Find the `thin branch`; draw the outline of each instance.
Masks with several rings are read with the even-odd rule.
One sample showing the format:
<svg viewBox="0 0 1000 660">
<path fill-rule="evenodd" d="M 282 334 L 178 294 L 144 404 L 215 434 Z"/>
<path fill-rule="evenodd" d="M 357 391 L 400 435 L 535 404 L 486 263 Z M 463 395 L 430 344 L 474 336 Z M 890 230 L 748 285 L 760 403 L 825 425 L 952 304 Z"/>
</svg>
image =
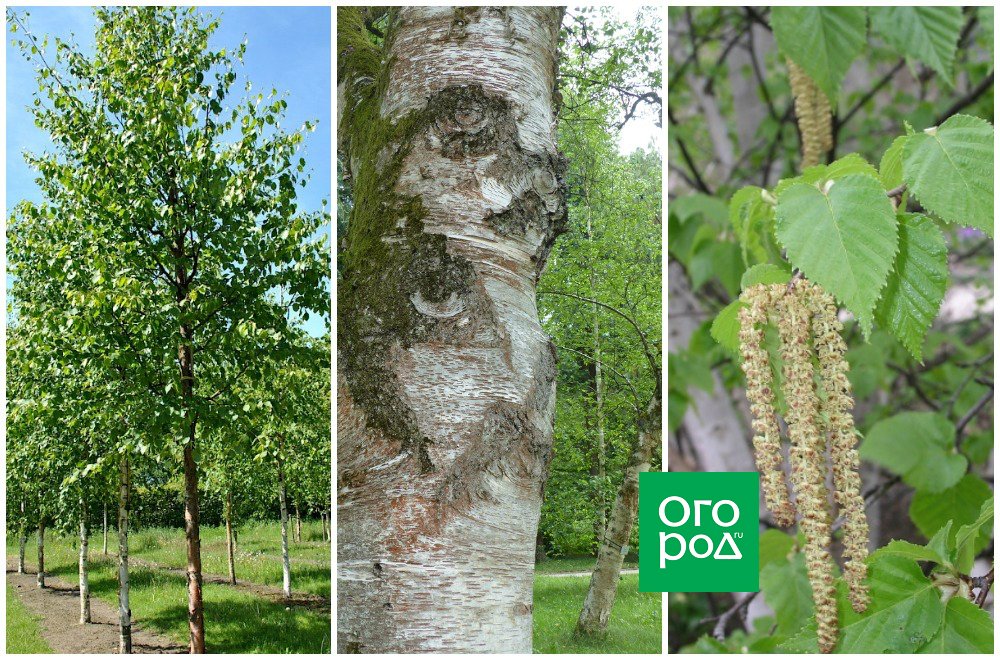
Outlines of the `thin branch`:
<svg viewBox="0 0 1000 660">
<path fill-rule="evenodd" d="M 726 629 L 730 620 L 735 616 L 738 616 L 745 626 L 746 612 L 750 604 L 760 593 L 759 591 L 747 593 L 735 601 L 733 605 L 721 614 L 703 619 L 698 623 L 707 623 L 716 621 L 712 634 L 718 641 L 724 641 L 726 634 Z"/>
<path fill-rule="evenodd" d="M 987 597 L 994 582 L 994 569 L 992 566 L 988 573 L 984 576 L 973 578 L 973 586 L 979 588 L 979 592 L 975 600 L 975 604 L 981 608 L 983 608 Z"/>
<path fill-rule="evenodd" d="M 956 425 L 956 446 L 960 446 L 962 437 L 967 426 L 984 407 L 992 400 L 994 391 L 991 387 L 969 410 L 959 421 Z"/>
<path fill-rule="evenodd" d="M 840 131 L 861 108 L 890 82 L 897 72 L 905 66 L 905 59 L 901 58 L 897 64 L 882 78 L 856 103 L 848 111 L 842 119 L 838 118 L 834 130 L 835 133 Z"/>
<path fill-rule="evenodd" d="M 675 133 L 674 138 L 681 151 L 682 157 L 694 177 L 697 188 L 701 191 L 710 196 L 714 196 L 713 192 L 705 182 L 695 164 L 693 159 L 684 142 Z M 672 126 L 679 126 L 679 122 L 675 118 L 668 103 L 668 120 Z"/>
<path fill-rule="evenodd" d="M 969 91 L 966 95 L 955 101 L 953 105 L 936 118 L 934 125 L 939 125 L 953 115 L 958 113 L 979 99 L 987 90 L 993 86 L 994 78 L 994 71 L 991 70 L 989 74 L 975 87 Z"/>
</svg>

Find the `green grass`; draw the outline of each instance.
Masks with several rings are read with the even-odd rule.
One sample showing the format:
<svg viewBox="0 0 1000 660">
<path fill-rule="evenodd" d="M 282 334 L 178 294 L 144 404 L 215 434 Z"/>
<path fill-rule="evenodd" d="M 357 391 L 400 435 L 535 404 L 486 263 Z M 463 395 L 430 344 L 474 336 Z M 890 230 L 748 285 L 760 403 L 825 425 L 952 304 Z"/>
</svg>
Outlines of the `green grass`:
<svg viewBox="0 0 1000 660">
<path fill-rule="evenodd" d="M 285 604 L 222 585 L 206 583 L 203 592 L 208 650 L 215 653 L 330 653 L 330 614 L 299 606 L 286 609 Z M 160 570 L 133 566 L 130 571 L 130 596 L 133 615 L 139 624 L 184 645 L 188 640 L 186 579 Z M 241 533 L 237 558 L 237 578 L 253 582 L 281 585 L 280 528 L 272 524 L 245 528 Z M 135 548 L 137 557 L 169 567 L 185 566 L 182 530 L 149 529 L 130 535 L 130 549 Z M 315 557 L 318 541 L 304 542 L 309 536 L 303 523 L 303 545 L 291 544 L 293 590 L 330 595 L 329 546 L 326 542 L 326 565 L 296 565 L 296 557 Z M 92 595 L 117 607 L 116 557 L 112 554 L 105 558 L 101 550 L 102 539 L 98 532 L 92 539 L 90 584 Z M 77 582 L 77 558 L 74 540 L 53 534 L 46 537 L 46 571 L 72 584 Z M 203 528 L 202 556 L 205 573 L 226 575 L 224 528 Z M 27 560 L 30 567 L 34 562 L 34 540 L 30 540 Z M 117 550 L 117 536 L 109 532 L 109 552 Z"/>
<path fill-rule="evenodd" d="M 549 559 L 541 563 L 535 564 L 535 571 L 536 575 L 543 575 L 557 573 L 592 572 L 595 566 L 596 558 L 591 556 L 584 556 L 582 557 L 565 557 Z M 623 569 L 634 569 L 638 568 L 637 562 L 626 560 L 623 564 Z"/>
<path fill-rule="evenodd" d="M 661 653 L 661 595 L 657 593 L 638 593 L 638 575 L 622 575 L 606 638 L 601 639 L 582 639 L 574 637 L 573 633 L 589 584 L 589 577 L 557 577 L 536 575 L 534 586 L 534 630 L 533 649 L 537 653 Z"/>
<path fill-rule="evenodd" d="M 7 654 L 16 653 L 30 654 L 47 653 L 53 653 L 52 649 L 42 639 L 38 622 L 38 618 L 31 614 L 21 602 L 12 586 L 8 583 L 6 589 L 6 650 Z"/>
</svg>

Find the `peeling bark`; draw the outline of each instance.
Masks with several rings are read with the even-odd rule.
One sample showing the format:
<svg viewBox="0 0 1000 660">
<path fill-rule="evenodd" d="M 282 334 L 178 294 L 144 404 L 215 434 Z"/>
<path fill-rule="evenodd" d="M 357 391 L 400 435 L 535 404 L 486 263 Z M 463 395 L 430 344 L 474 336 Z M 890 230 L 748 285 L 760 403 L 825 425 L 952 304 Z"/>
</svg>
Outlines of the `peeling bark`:
<svg viewBox="0 0 1000 660">
<path fill-rule="evenodd" d="M 81 498 L 80 509 L 79 538 L 80 542 L 79 553 L 79 580 L 80 602 L 80 624 L 91 623 L 90 591 L 89 589 L 88 570 L 89 529 L 87 523 L 87 508 L 85 500 Z"/>
<path fill-rule="evenodd" d="M 652 455 L 661 442 L 661 398 L 658 391 L 638 420 L 636 438 L 627 464 L 624 477 L 611 512 L 583 608 L 576 626 L 576 633 L 582 635 L 599 636 L 605 633 L 616 596 L 622 565 L 637 514 L 638 504 L 639 472 L 649 472 Z"/>
<path fill-rule="evenodd" d="M 227 491 L 225 505 L 226 544 L 227 552 L 228 568 L 229 582 L 234 585 L 237 584 L 235 569 L 234 552 L 234 544 L 232 520 L 232 495 L 231 491 Z"/>
<path fill-rule="evenodd" d="M 279 463 L 278 470 L 278 491 L 280 511 L 281 529 L 281 544 L 282 564 L 283 586 L 283 593 L 286 598 L 291 598 L 291 587 L 290 564 L 288 542 L 288 525 L 289 519 L 286 498 L 286 489 L 283 465 Z"/>
<path fill-rule="evenodd" d="M 553 99 L 561 8 L 527 7 L 484 8 L 409 7 L 392 10 L 383 51 L 365 36 L 364 15 L 356 8 L 338 9 L 338 91 L 341 96 L 341 154 L 348 168 L 355 200 L 344 249 L 338 311 L 338 644 L 339 652 L 531 652 L 533 560 L 542 489 L 551 453 L 555 368 L 554 349 L 538 323 L 534 288 L 555 238 L 565 223 L 563 160 L 556 150 Z"/>
<path fill-rule="evenodd" d="M 38 563 L 36 579 L 36 585 L 40 588 L 45 588 L 44 555 L 44 538 L 45 526 L 44 521 L 40 520 L 38 524 L 37 549 L 37 563 Z"/>
<path fill-rule="evenodd" d="M 123 456 L 120 461 L 119 505 L 118 526 L 119 547 L 118 558 L 118 589 L 120 637 L 119 642 L 119 653 L 132 653 L 131 624 L 131 614 L 129 602 L 128 539 L 130 496 L 130 468 L 127 457 Z"/>
</svg>

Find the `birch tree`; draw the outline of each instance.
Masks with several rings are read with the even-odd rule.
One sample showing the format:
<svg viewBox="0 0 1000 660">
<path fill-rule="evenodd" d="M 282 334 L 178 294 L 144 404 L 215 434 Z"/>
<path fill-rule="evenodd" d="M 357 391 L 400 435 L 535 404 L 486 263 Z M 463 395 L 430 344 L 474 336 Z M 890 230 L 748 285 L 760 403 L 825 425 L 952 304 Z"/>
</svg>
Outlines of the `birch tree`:
<svg viewBox="0 0 1000 660">
<path fill-rule="evenodd" d="M 338 315 L 338 650 L 342 652 L 531 652 L 533 559 L 542 488 L 550 456 L 556 355 L 538 322 L 534 287 L 565 221 L 563 160 L 556 148 L 554 93 L 561 9 L 540 7 L 469 8 L 410 7 L 387 10 L 338 8 L 339 154 L 354 197 L 341 255 Z"/>
</svg>

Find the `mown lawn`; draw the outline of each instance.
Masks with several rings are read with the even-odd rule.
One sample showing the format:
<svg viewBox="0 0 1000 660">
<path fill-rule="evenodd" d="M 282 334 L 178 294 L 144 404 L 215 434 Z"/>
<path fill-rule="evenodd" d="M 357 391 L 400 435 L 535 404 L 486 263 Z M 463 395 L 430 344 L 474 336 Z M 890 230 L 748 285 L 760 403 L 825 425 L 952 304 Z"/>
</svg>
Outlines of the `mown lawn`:
<svg viewBox="0 0 1000 660">
<path fill-rule="evenodd" d="M 590 572 L 594 570 L 596 558 L 590 556 L 582 557 L 564 557 L 549 559 L 535 565 L 535 575 L 542 574 L 584 572 Z M 623 569 L 637 569 L 638 565 L 636 561 L 632 561 L 626 560 L 623 564 Z"/>
<path fill-rule="evenodd" d="M 638 575 L 622 575 L 607 634 L 603 639 L 581 639 L 574 636 L 574 630 L 589 584 L 590 577 L 558 577 L 536 573 L 534 588 L 534 636 L 533 647 L 535 653 L 661 653 L 661 593 L 638 593 Z M 548 572 L 572 572 L 589 569 L 575 560 L 552 560 L 541 565 L 563 562 L 562 567 Z"/>
<path fill-rule="evenodd" d="M 330 653 L 330 613 L 301 606 L 286 607 L 283 603 L 244 592 L 225 585 L 206 583 L 203 588 L 207 645 L 211 653 Z M 185 645 L 188 639 L 186 582 L 184 576 L 134 565 L 130 571 L 130 596 L 133 615 L 139 624 Z M 240 536 L 240 552 L 237 556 L 237 578 L 257 583 L 281 585 L 280 534 L 278 526 L 272 523 L 271 528 L 246 528 Z M 184 567 L 183 531 L 152 529 L 130 535 L 130 549 L 136 557 L 171 567 Z M 99 533 L 92 538 L 90 586 L 93 595 L 117 607 L 116 551 L 117 536 L 109 533 L 109 555 L 105 558 L 101 550 L 102 540 Z M 330 595 L 329 547 L 326 543 L 325 565 L 296 564 L 296 556 L 315 557 L 318 553 L 304 542 L 308 537 L 304 522 L 301 548 L 291 543 L 293 590 Z M 46 571 L 72 584 L 78 582 L 75 539 L 53 535 L 46 536 Z M 205 573 L 225 575 L 224 529 L 203 528 L 203 563 Z M 27 560 L 30 570 L 36 566 L 35 541 L 30 539 Z M 280 540 L 271 551 L 273 534 Z"/>
<path fill-rule="evenodd" d="M 37 620 L 24 606 L 21 602 L 12 586 L 8 583 L 6 587 L 6 650 L 7 654 L 20 653 L 27 654 L 54 653 L 42 638 Z"/>
</svg>

